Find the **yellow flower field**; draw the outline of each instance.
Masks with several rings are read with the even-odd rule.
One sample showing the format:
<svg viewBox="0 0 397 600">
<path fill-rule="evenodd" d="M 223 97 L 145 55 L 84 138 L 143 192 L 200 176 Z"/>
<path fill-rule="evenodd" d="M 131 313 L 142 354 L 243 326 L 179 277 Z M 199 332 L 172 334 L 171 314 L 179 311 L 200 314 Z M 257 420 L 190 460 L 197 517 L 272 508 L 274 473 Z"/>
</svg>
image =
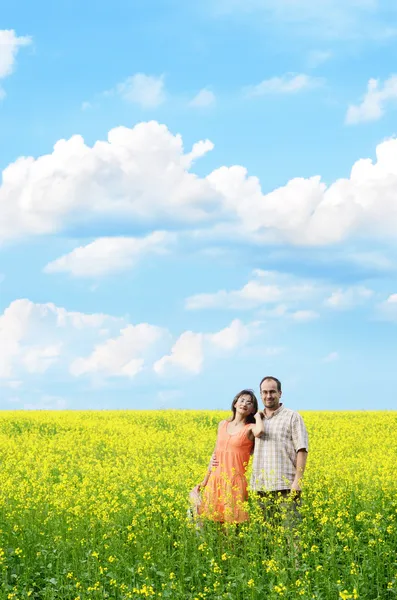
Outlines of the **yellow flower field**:
<svg viewBox="0 0 397 600">
<path fill-rule="evenodd" d="M 205 599 L 352 599 L 383 600 L 397 596 L 397 412 L 302 412 L 310 434 L 310 449 L 301 510 L 303 519 L 295 530 L 289 530 L 276 523 L 264 522 L 254 497 L 249 497 L 250 522 L 237 529 L 208 523 L 199 532 L 187 516 L 189 490 L 203 478 L 215 440 L 217 423 L 229 413 L 197 411 L 138 411 L 88 412 L 3 412 L 0 417 L 0 568 L 1 576 L 0 599 L 60 599 L 65 600 L 146 598 Z"/>
</svg>

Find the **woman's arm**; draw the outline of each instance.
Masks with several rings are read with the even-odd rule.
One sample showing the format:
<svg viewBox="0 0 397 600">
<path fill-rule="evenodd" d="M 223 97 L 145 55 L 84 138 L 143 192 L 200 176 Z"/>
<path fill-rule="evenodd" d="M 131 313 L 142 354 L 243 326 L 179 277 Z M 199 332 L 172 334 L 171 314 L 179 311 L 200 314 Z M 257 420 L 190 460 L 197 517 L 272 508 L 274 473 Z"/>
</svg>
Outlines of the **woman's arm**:
<svg viewBox="0 0 397 600">
<path fill-rule="evenodd" d="M 197 485 L 198 491 L 206 486 L 210 477 L 212 471 L 213 470 L 209 468 L 206 474 L 204 479 Z"/>
<path fill-rule="evenodd" d="M 218 466 L 218 462 L 216 459 L 216 444 L 215 447 L 211 457 L 207 472 L 202 482 L 198 484 L 198 490 L 199 490 L 207 485 L 209 479 L 212 472 L 213 468 L 216 468 Z M 224 421 L 221 421 L 218 426 L 218 433 L 221 426 Z"/>
<path fill-rule="evenodd" d="M 262 412 L 258 411 L 254 416 L 255 420 L 255 424 L 253 426 L 251 430 L 254 437 L 261 437 L 261 436 L 264 432 L 264 417 Z"/>
</svg>

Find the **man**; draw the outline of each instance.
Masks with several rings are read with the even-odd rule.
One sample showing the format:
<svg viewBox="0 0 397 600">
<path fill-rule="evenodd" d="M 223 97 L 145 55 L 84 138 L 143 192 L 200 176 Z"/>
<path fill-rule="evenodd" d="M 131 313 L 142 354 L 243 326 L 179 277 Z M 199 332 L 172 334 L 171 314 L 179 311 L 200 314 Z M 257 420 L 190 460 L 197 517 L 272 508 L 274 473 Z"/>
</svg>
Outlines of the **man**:
<svg viewBox="0 0 397 600">
<path fill-rule="evenodd" d="M 301 483 L 305 469 L 308 450 L 308 434 L 302 418 L 298 413 L 285 407 L 280 401 L 282 394 L 281 383 L 276 377 L 265 376 L 260 383 L 260 392 L 264 407 L 261 417 L 263 430 L 261 436 L 255 438 L 255 442 L 252 473 L 250 483 L 251 489 L 257 493 L 261 500 L 260 504 L 268 517 L 268 511 L 274 506 L 274 502 L 280 495 L 283 499 L 292 498 L 293 516 L 288 509 L 292 503 L 288 501 L 281 503 L 295 522 L 296 513 L 296 505 L 299 501 L 301 489 Z M 218 464 L 215 453 L 212 457 L 210 465 L 215 468 Z"/>
<path fill-rule="evenodd" d="M 277 378 L 270 376 L 265 376 L 260 383 L 260 393 L 265 408 L 261 414 L 263 430 L 261 437 L 256 437 L 254 452 L 252 474 L 250 483 L 251 487 L 261 498 L 261 505 L 266 510 L 279 495 L 285 498 L 291 497 L 294 501 L 294 513 L 300 494 L 302 480 L 306 464 L 308 449 L 308 434 L 302 418 L 298 413 L 285 407 L 280 401 L 282 394 L 281 383 Z"/>
</svg>

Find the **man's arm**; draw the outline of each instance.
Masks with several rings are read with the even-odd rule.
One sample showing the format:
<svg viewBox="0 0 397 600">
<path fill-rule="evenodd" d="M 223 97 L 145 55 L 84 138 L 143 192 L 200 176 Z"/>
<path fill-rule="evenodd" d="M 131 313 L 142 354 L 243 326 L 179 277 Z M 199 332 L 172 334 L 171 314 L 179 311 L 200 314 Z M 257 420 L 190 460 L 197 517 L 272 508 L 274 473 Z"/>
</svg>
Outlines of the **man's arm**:
<svg viewBox="0 0 397 600">
<path fill-rule="evenodd" d="M 303 448 L 298 450 L 297 455 L 296 468 L 296 472 L 295 477 L 291 485 L 291 490 L 300 491 L 301 489 L 301 483 L 305 470 L 308 452 L 305 448 Z"/>
</svg>

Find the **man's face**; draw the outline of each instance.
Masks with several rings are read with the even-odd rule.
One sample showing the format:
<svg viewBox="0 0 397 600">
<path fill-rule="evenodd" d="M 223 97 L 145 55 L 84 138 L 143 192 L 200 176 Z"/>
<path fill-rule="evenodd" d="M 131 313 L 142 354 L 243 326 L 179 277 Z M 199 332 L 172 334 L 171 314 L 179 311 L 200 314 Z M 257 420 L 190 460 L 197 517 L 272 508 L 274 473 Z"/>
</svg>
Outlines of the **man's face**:
<svg viewBox="0 0 397 600">
<path fill-rule="evenodd" d="M 277 384 L 274 380 L 270 379 L 266 379 L 261 385 L 260 391 L 263 403 L 265 407 L 272 410 L 276 410 L 280 404 L 280 400 L 282 392 L 277 390 Z"/>
</svg>

